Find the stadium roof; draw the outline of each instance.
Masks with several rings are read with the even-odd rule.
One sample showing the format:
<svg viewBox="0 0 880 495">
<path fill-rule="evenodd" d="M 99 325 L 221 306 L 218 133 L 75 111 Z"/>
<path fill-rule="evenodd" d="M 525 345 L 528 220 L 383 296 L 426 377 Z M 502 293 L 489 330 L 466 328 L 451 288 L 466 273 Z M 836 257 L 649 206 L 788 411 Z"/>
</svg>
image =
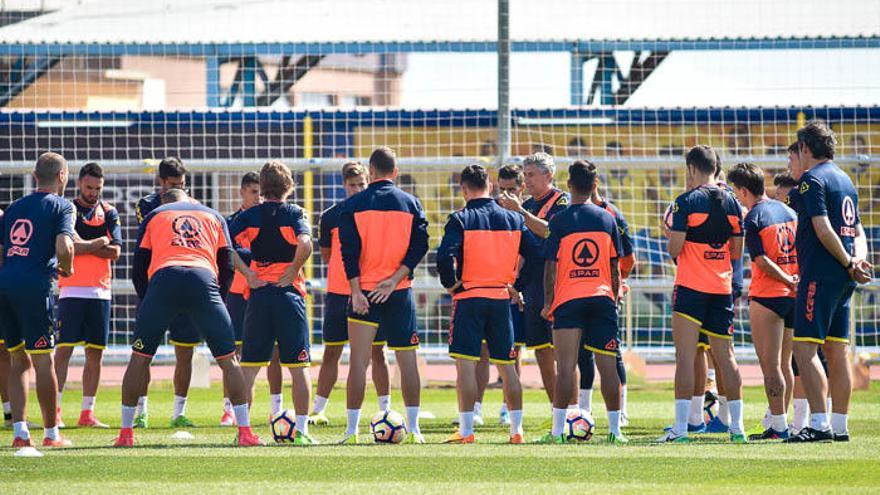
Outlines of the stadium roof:
<svg viewBox="0 0 880 495">
<path fill-rule="evenodd" d="M 60 10 L 0 29 L 0 44 L 133 44 L 220 45 L 258 43 L 292 43 L 306 45 L 349 43 L 381 43 L 405 49 L 409 42 L 418 51 L 428 50 L 431 44 L 492 43 L 496 40 L 497 0 L 299 0 L 295 1 L 197 0 L 82 0 L 76 4 L 64 3 Z M 538 51 L 543 43 L 581 41 L 612 41 L 619 42 L 678 41 L 681 48 L 688 48 L 687 41 L 711 47 L 712 40 L 754 40 L 867 39 L 880 39 L 880 1 L 862 0 L 658 0 L 510 0 L 510 30 L 515 49 L 524 50 L 532 42 Z"/>
</svg>

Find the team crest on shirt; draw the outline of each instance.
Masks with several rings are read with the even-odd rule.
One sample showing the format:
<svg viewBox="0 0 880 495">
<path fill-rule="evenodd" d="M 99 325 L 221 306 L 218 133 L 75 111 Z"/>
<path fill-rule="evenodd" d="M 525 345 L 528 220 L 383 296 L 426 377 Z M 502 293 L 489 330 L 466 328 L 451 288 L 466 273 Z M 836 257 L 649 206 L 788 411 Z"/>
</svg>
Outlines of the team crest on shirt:
<svg viewBox="0 0 880 495">
<path fill-rule="evenodd" d="M 202 222 L 196 217 L 191 215 L 181 215 L 174 218 L 172 222 L 172 228 L 174 235 L 171 241 L 171 245 L 190 248 L 200 248 L 202 245 L 201 236 L 203 228 Z"/>
<path fill-rule="evenodd" d="M 802 194 L 806 193 L 809 189 L 810 185 L 806 182 L 801 182 L 801 183 L 798 190 L 800 194 Z"/>
<path fill-rule="evenodd" d="M 29 247 L 22 247 L 27 244 L 32 237 L 34 228 L 30 219 L 17 219 L 10 230 L 9 238 L 11 243 L 13 244 L 7 252 L 7 256 L 27 256 L 29 253 Z"/>
<path fill-rule="evenodd" d="M 141 339 L 137 339 L 133 344 L 133 348 L 140 351 L 144 349 L 144 345 Z"/>
<path fill-rule="evenodd" d="M 561 206 L 565 206 L 569 204 L 568 198 L 564 195 L 563 195 L 556 201 L 556 205 Z"/>
</svg>

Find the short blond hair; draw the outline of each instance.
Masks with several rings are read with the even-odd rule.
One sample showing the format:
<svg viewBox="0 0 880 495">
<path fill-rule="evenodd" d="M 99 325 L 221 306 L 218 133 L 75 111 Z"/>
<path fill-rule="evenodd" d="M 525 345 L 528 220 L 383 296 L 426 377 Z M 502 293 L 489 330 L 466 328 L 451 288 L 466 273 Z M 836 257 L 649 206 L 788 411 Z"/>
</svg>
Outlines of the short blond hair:
<svg viewBox="0 0 880 495">
<path fill-rule="evenodd" d="M 271 199 L 282 199 L 289 195 L 293 189 L 295 184 L 291 171 L 283 162 L 276 160 L 270 160 L 263 165 L 260 171 L 260 176 L 259 180 L 261 193 L 264 197 Z"/>
<path fill-rule="evenodd" d="M 362 176 L 369 180 L 369 174 L 365 166 L 361 162 L 357 161 L 350 161 L 345 163 L 342 167 L 342 171 L 343 181 L 353 178 Z"/>
</svg>

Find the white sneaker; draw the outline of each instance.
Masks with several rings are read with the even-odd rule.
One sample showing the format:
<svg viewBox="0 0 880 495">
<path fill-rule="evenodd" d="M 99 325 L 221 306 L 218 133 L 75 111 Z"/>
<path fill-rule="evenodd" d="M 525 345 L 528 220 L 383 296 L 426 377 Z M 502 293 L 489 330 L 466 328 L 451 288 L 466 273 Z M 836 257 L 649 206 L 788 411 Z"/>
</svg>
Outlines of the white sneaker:
<svg viewBox="0 0 880 495">
<path fill-rule="evenodd" d="M 629 421 L 628 416 L 626 412 L 621 412 L 619 419 L 619 424 L 621 428 L 626 427 L 629 425 Z"/>
<path fill-rule="evenodd" d="M 656 442 L 661 444 L 670 443 L 688 443 L 689 439 L 687 435 L 677 435 L 670 429 L 664 433 L 664 435 L 657 439 Z"/>
<path fill-rule="evenodd" d="M 484 425 L 484 421 L 482 416 L 480 415 L 474 415 L 473 421 L 475 426 L 482 426 Z"/>
</svg>

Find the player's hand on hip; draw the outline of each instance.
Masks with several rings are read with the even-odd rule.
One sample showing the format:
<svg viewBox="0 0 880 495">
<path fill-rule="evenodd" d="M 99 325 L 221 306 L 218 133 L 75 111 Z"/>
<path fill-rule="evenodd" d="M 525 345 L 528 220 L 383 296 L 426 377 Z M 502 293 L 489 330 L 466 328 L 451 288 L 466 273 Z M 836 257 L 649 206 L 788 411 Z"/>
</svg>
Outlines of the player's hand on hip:
<svg viewBox="0 0 880 495">
<path fill-rule="evenodd" d="M 375 304 L 381 304 L 388 300 L 391 294 L 397 286 L 397 283 L 392 277 L 381 281 L 376 286 L 374 290 L 369 293 L 369 301 Z"/>
<path fill-rule="evenodd" d="M 257 289 L 266 286 L 268 283 L 265 281 L 258 278 L 254 272 L 250 272 L 245 275 L 248 283 L 248 286 L 252 289 Z"/>
<path fill-rule="evenodd" d="M 292 285 L 296 277 L 296 273 L 290 273 L 289 271 L 285 271 L 279 278 L 279 280 L 274 284 L 278 287 L 287 287 Z"/>
<path fill-rule="evenodd" d="M 360 291 L 356 291 L 352 293 L 351 298 L 352 309 L 356 314 L 365 315 L 369 312 L 369 302 L 366 296 Z"/>
<path fill-rule="evenodd" d="M 540 314 L 542 318 L 549 321 L 551 318 L 551 306 L 549 305 L 545 305 L 542 309 Z"/>
</svg>

